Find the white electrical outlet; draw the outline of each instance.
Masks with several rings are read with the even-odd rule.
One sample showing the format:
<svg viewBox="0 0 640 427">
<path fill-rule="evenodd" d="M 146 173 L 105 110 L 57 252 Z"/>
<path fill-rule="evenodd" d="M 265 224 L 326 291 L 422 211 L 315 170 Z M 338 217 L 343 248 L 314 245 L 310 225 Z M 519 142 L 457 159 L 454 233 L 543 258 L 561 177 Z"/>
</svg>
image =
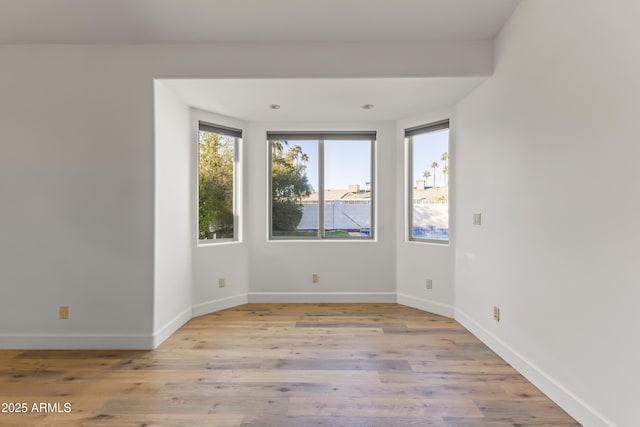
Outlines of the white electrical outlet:
<svg viewBox="0 0 640 427">
<path fill-rule="evenodd" d="M 223 278 L 219 278 L 218 285 L 219 283 L 219 288 L 224 288 L 226 285 L 225 279 Z"/>
<path fill-rule="evenodd" d="M 473 216 L 473 224 L 476 225 L 481 225 L 481 213 L 474 213 Z"/>
<path fill-rule="evenodd" d="M 426 289 L 431 289 L 433 288 L 433 284 L 432 279 L 426 279 Z"/>
<path fill-rule="evenodd" d="M 312 283 L 318 283 L 319 279 L 319 275 L 315 273 L 313 274 L 312 275 Z"/>
</svg>

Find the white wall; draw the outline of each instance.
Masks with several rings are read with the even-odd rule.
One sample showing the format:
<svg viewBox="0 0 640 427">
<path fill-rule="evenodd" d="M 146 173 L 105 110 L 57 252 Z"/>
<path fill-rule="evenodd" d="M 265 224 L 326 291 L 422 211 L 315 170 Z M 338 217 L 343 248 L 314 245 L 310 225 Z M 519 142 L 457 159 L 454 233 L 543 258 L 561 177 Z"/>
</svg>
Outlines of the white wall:
<svg viewBox="0 0 640 427">
<path fill-rule="evenodd" d="M 249 198 L 247 212 L 248 234 L 250 238 L 250 301 L 347 302 L 352 301 L 395 302 L 395 232 L 394 208 L 388 201 L 394 200 L 395 164 L 395 126 L 393 122 L 370 122 L 304 123 L 251 123 L 250 136 L 247 146 L 249 174 Z M 266 139 L 266 131 L 339 131 L 343 130 L 376 131 L 378 139 L 376 143 L 377 171 L 375 182 L 377 187 L 376 224 L 377 238 L 373 241 L 319 241 L 307 242 L 285 241 L 268 241 L 267 217 L 268 153 Z M 311 280 L 313 272 L 319 274 L 319 283 L 313 284 Z"/>
<path fill-rule="evenodd" d="M 454 221 L 455 215 L 455 203 L 449 203 L 450 233 L 450 244 L 440 244 L 409 241 L 407 216 L 408 196 L 408 186 L 415 183 L 408 182 L 406 145 L 404 135 L 405 129 L 446 119 L 450 119 L 450 155 L 449 168 L 453 172 L 456 166 L 455 121 L 453 108 L 397 121 L 396 137 L 399 142 L 396 146 L 396 181 L 395 214 L 397 219 L 396 232 L 396 241 L 397 245 L 396 260 L 398 302 L 403 304 L 453 318 L 454 310 L 453 250 L 456 232 Z M 449 180 L 450 201 L 454 198 L 456 185 L 455 180 Z M 432 279 L 432 289 L 426 289 L 426 279 Z"/>
<path fill-rule="evenodd" d="M 192 233 L 193 225 L 192 170 L 194 169 L 189 108 L 180 100 L 160 81 L 154 81 L 155 119 L 155 203 L 154 224 L 155 228 L 154 283 L 154 336 L 156 344 L 161 342 L 191 318 L 192 294 Z"/>
<path fill-rule="evenodd" d="M 634 326 L 640 324 L 636 301 L 640 300 L 635 252 L 640 231 L 635 216 L 640 204 L 636 183 L 638 88 L 639 3 L 621 0 L 615 2 L 524 0 L 497 43 L 495 76 L 458 106 L 454 179 L 456 216 L 452 231 L 455 245 L 456 317 L 512 362 L 587 425 L 603 425 L 599 418 L 620 426 L 640 424 L 635 410 L 640 352 Z M 0 236 L 0 348 L 120 348 L 153 346 L 153 330 L 184 305 L 154 307 L 154 78 L 279 77 L 411 77 L 488 75 L 491 71 L 489 43 L 448 44 L 373 44 L 162 46 L 0 46 Z M 395 248 L 418 261 L 423 254 L 399 241 L 395 231 L 403 228 L 397 210 L 378 207 L 378 242 L 322 242 L 316 245 L 266 242 L 264 132 L 269 124 L 253 124 L 246 146 L 259 148 L 247 155 L 250 200 L 245 200 L 246 235 L 256 235 L 255 242 L 233 246 L 233 251 L 249 250 L 246 269 L 224 270 L 226 262 L 208 267 L 225 247 L 195 249 L 193 253 L 193 303 L 205 310 L 225 296 L 209 286 L 221 274 L 232 282 L 228 292 L 256 291 L 334 293 L 343 291 L 393 293 L 396 278 L 404 291 L 413 292 L 413 277 L 399 274 L 378 260 L 396 259 Z M 394 124 L 378 123 L 384 144 L 378 144 L 381 165 L 378 175 L 380 200 L 399 200 L 397 131 Z M 595 193 L 617 208 L 609 215 L 588 208 Z M 436 295 L 438 282 L 446 283 L 450 274 L 444 268 L 434 283 L 434 300 L 451 305 L 451 294 Z M 371 269 L 356 278 L 347 259 L 354 254 Z M 57 321 L 58 305 L 70 305 L 70 320 Z M 493 304 L 502 307 L 502 323 L 496 324 L 490 317 Z M 483 226 L 471 227 L 471 213 L 483 212 Z M 320 274 L 319 287 L 310 289 L 310 269 Z M 560 206 L 556 211 L 540 210 L 540 200 Z M 279 265 L 291 261 L 295 269 L 283 272 Z M 608 217 L 607 228 L 592 229 Z M 175 284 L 157 284 L 165 292 Z"/>
<path fill-rule="evenodd" d="M 191 189 L 193 198 L 192 209 L 193 226 L 190 233 L 194 253 L 193 264 L 194 284 L 193 282 L 194 315 L 200 315 L 247 302 L 247 295 L 249 288 L 249 251 L 245 239 L 250 237 L 244 230 L 246 213 L 245 204 L 247 193 L 245 184 L 247 171 L 246 164 L 246 148 L 248 137 L 248 126 L 244 121 L 196 109 L 191 109 L 190 127 L 191 131 L 191 157 L 195 165 L 191 169 Z M 215 124 L 243 130 L 243 139 L 239 147 L 239 157 L 241 161 L 237 175 L 239 195 L 236 209 L 239 215 L 237 232 L 239 240 L 232 242 L 205 244 L 197 244 L 197 197 L 198 179 L 196 166 L 198 154 L 196 148 L 199 120 Z M 219 288 L 219 282 L 221 278 L 225 278 L 225 288 Z"/>
<path fill-rule="evenodd" d="M 638 53 L 640 3 L 633 1 L 523 1 L 497 40 L 495 75 L 457 106 L 456 227 L 456 318 L 483 339 L 586 426 L 640 426 L 638 406 L 640 343 L 638 336 L 640 294 L 638 260 L 640 193 L 638 189 L 638 114 L 640 110 L 640 57 Z M 492 321 L 493 305 L 501 307 L 501 323 Z M 482 212 L 483 225 L 472 226 L 473 212 Z"/>
<path fill-rule="evenodd" d="M 388 43 L 257 45 L 65 45 L 0 45 L 0 236 L 0 348 L 137 348 L 154 346 L 153 332 L 184 303 L 157 309 L 154 317 L 154 79 L 158 78 L 379 77 L 479 76 L 491 74 L 491 44 L 486 42 L 460 42 L 456 43 Z M 194 269 L 194 304 L 219 299 L 209 287 L 210 273 Z M 221 273 L 231 278 L 230 289 L 243 289 L 246 278 L 212 268 L 214 280 Z M 70 305 L 70 320 L 58 321 L 58 306 Z M 194 252 L 194 264 L 200 264 L 199 257 L 206 249 Z M 158 288 L 167 291 L 178 285 L 167 283 Z"/>
<path fill-rule="evenodd" d="M 81 47 L 1 46 L 0 54 L 0 237 L 0 348 L 138 347 L 151 344 L 150 337 L 153 326 L 153 163 L 153 81 L 147 74 L 143 79 L 131 58 L 116 51 Z M 69 305 L 70 320 L 58 320 L 59 305 Z"/>
</svg>

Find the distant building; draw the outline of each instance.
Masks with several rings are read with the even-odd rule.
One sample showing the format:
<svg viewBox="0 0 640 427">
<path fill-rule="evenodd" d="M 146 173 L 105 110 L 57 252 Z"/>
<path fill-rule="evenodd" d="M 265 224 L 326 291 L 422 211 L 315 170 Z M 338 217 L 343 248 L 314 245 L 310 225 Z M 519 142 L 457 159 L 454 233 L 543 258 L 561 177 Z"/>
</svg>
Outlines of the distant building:
<svg viewBox="0 0 640 427">
<path fill-rule="evenodd" d="M 371 189 L 370 184 L 365 186 L 365 190 L 361 190 L 359 185 L 354 184 L 345 189 L 332 189 L 324 191 L 324 230 L 343 230 L 354 233 L 370 232 L 371 224 Z M 306 198 L 302 200 L 303 210 L 303 215 L 297 230 L 305 230 L 316 229 L 318 222 L 318 208 L 319 196 L 317 192 L 313 192 Z"/>
<path fill-rule="evenodd" d="M 449 192 L 448 185 L 437 187 L 432 187 L 424 188 L 424 180 L 417 180 L 417 184 L 413 192 L 413 199 L 414 203 L 438 203 L 447 202 L 449 198 Z"/>
</svg>

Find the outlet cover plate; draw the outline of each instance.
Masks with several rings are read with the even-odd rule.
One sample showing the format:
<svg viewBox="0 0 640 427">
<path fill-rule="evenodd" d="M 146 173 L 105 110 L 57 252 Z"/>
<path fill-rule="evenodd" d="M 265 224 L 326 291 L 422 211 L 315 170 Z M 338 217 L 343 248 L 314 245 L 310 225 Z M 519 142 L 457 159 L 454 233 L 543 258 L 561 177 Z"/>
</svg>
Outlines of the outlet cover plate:
<svg viewBox="0 0 640 427">
<path fill-rule="evenodd" d="M 473 216 L 473 224 L 476 225 L 481 225 L 481 213 L 474 213 Z"/>
</svg>

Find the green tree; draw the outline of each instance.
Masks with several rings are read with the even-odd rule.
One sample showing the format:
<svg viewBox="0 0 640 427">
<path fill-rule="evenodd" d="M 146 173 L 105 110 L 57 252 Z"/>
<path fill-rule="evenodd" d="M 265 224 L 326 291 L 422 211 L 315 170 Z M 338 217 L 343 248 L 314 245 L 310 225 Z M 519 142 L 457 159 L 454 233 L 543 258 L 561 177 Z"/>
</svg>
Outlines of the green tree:
<svg viewBox="0 0 640 427">
<path fill-rule="evenodd" d="M 445 185 L 447 184 L 448 180 L 448 173 L 449 171 L 447 162 L 448 160 L 448 152 L 445 152 L 441 154 L 441 159 L 444 163 L 443 172 L 445 179 Z"/>
<path fill-rule="evenodd" d="M 306 174 L 306 163 L 309 159 L 300 146 L 296 144 L 285 151 L 285 146 L 289 146 L 287 141 L 272 141 L 271 175 L 272 179 L 271 185 L 272 209 L 272 221 L 273 231 L 294 231 L 300 223 L 303 212 L 302 199 L 309 196 L 313 190 Z"/>
<path fill-rule="evenodd" d="M 234 156 L 235 138 L 210 132 L 200 132 L 199 139 L 199 239 L 234 238 L 234 208 L 233 203 L 234 195 Z"/>
<path fill-rule="evenodd" d="M 433 162 L 431 165 L 431 168 L 433 168 L 433 186 L 435 189 L 436 185 L 436 168 L 439 166 L 437 162 Z"/>
</svg>

